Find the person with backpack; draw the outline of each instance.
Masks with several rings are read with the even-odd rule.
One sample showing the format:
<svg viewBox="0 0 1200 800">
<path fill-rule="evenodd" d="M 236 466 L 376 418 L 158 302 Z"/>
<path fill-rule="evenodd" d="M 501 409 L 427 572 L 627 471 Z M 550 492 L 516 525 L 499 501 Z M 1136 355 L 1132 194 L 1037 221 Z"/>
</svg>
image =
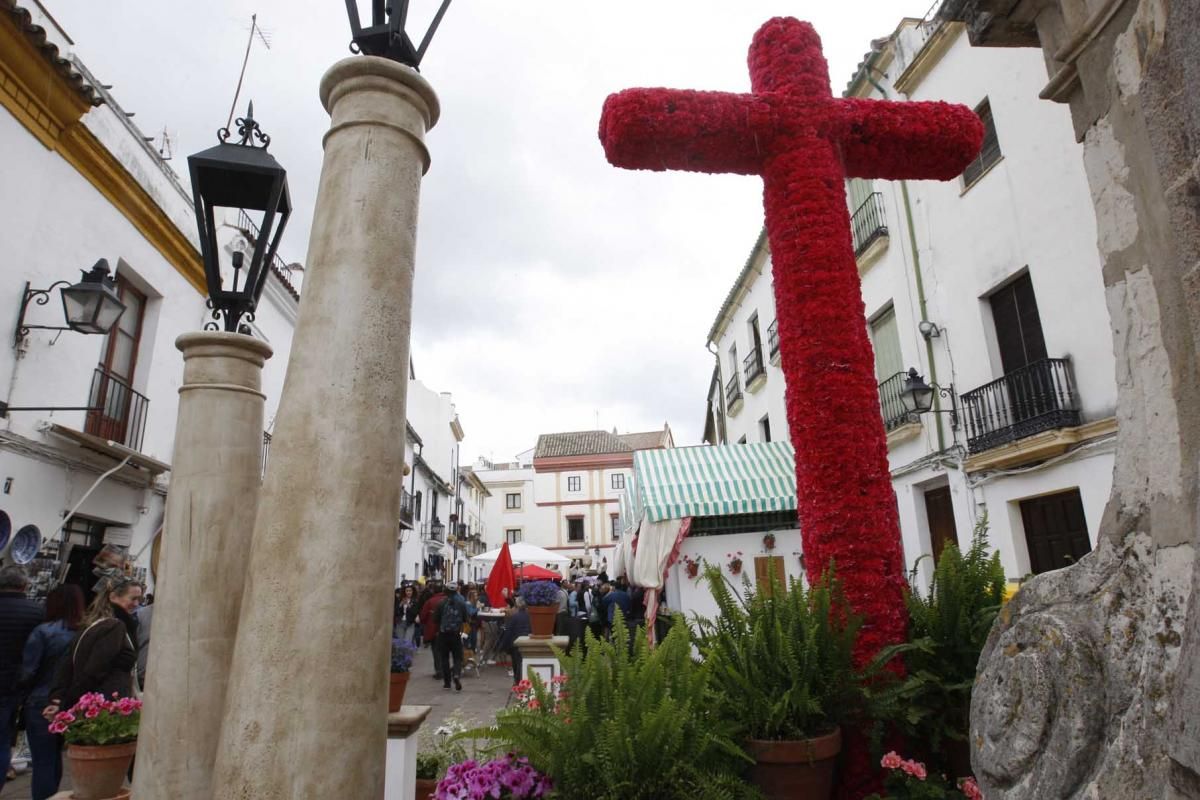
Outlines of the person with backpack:
<svg viewBox="0 0 1200 800">
<path fill-rule="evenodd" d="M 14 730 L 12 723 L 21 704 L 22 697 L 19 682 L 24 647 L 33 630 L 44 620 L 45 613 L 42 604 L 26 598 L 28 580 L 21 567 L 10 566 L 0 569 L 0 790 L 4 786 L 10 765 L 11 747 Z"/>
<path fill-rule="evenodd" d="M 443 688 L 449 691 L 452 679 L 456 691 L 462 691 L 462 685 L 460 679 L 463 661 L 462 629 L 469 613 L 466 602 L 458 592 L 458 584 L 452 581 L 445 586 L 445 598 L 434 613 L 438 628 L 435 658 L 441 659 L 437 669 L 443 679 Z"/>
</svg>

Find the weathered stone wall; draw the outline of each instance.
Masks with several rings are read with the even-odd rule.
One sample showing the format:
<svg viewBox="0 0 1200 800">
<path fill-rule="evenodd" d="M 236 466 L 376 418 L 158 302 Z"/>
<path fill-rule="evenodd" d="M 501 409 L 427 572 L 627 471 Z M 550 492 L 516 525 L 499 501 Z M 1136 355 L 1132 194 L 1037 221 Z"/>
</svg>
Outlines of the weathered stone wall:
<svg viewBox="0 0 1200 800">
<path fill-rule="evenodd" d="M 1004 612 L 981 658 L 972 711 L 973 761 L 988 798 L 1200 798 L 1200 572 L 1196 563 L 1200 397 L 1196 354 L 1200 351 L 1200 107 L 1191 90 L 1200 74 L 1200 0 L 1041 0 L 951 0 L 946 11 L 968 23 L 974 43 L 984 45 L 1041 44 L 1051 75 L 1043 96 L 1070 103 L 1097 213 L 1098 237 L 1117 364 L 1119 434 L 1113 491 L 1096 551 L 1075 566 L 1031 581 Z"/>
</svg>

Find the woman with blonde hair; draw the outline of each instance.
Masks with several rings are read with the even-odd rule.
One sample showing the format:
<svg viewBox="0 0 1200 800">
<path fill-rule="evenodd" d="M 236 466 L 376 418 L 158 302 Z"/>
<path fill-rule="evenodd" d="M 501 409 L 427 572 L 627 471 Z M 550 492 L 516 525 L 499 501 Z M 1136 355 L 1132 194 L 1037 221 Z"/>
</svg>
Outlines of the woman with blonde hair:
<svg viewBox="0 0 1200 800">
<path fill-rule="evenodd" d="M 120 697 L 132 696 L 134 691 L 134 671 L 137 661 L 137 621 L 133 614 L 140 602 L 143 590 L 141 584 L 129 577 L 112 578 L 98 591 L 80 630 L 60 663 L 43 716 L 50 720 L 61 709 L 69 709 L 85 694 L 97 691 L 109 698 L 115 694 Z"/>
</svg>

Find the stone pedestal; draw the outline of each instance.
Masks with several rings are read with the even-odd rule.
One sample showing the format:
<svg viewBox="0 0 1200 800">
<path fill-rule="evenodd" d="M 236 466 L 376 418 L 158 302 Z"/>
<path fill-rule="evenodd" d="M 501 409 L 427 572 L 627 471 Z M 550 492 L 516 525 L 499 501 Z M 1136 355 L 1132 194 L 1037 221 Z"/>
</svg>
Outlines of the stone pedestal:
<svg viewBox="0 0 1200 800">
<path fill-rule="evenodd" d="M 192 800 L 211 800 L 211 779 L 239 613 L 262 470 L 264 399 L 261 389 L 262 367 L 273 351 L 267 343 L 239 333 L 199 332 L 182 335 L 175 344 L 183 353 L 184 371 L 179 400 L 174 456 L 156 583 L 156 600 L 138 752 L 135 789 L 139 796 Z"/>
<path fill-rule="evenodd" d="M 402 705 L 400 711 L 387 715 L 387 746 L 384 800 L 415 800 L 416 758 L 419 747 L 417 733 L 433 707 Z"/>
<path fill-rule="evenodd" d="M 337 62 L 321 80 L 320 97 L 331 117 L 310 242 L 304 292 L 260 502 L 214 782 L 214 800 L 291 800 L 295 798 L 378 798 L 383 794 L 387 737 L 387 698 L 395 559 L 405 436 L 407 378 L 418 190 L 430 157 L 422 138 L 438 117 L 438 102 L 430 85 L 414 70 L 385 59 L 363 56 Z"/>
<path fill-rule="evenodd" d="M 521 654 L 522 662 L 521 666 L 522 678 L 529 678 L 533 675 L 537 675 L 544 685 L 550 686 L 552 679 L 562 673 L 561 665 L 552 647 L 564 652 L 569 644 L 569 636 L 556 636 L 548 638 L 535 638 L 528 635 L 517 639 L 515 644 Z"/>
</svg>

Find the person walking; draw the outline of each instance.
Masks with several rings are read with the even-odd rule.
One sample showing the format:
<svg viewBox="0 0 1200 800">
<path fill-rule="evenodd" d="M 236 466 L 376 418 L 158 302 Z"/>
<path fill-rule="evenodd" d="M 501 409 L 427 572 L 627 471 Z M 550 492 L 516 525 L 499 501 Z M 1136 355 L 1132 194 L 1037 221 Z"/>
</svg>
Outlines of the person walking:
<svg viewBox="0 0 1200 800">
<path fill-rule="evenodd" d="M 23 569 L 11 565 L 0 570 L 0 790 L 5 785 L 11 759 L 11 747 L 14 733 L 13 722 L 22 699 L 19 683 L 24 647 L 33 630 L 44 620 L 43 604 L 25 598 L 28 582 Z"/>
<path fill-rule="evenodd" d="M 442 678 L 441 669 L 441 659 L 439 655 L 438 624 L 434 617 L 438 608 L 446 599 L 444 595 L 436 593 L 430 588 L 428 597 L 422 605 L 418 617 L 424 641 L 429 644 L 433 655 L 434 671 L 434 679 Z"/>
<path fill-rule="evenodd" d="M 84 611 L 83 593 L 77 585 L 63 584 L 52 590 L 46 598 L 46 621 L 34 628 L 24 647 L 21 683 L 29 689 L 24 708 L 24 719 L 32 760 L 32 800 L 46 800 L 57 793 L 62 776 L 62 738 L 49 732 L 49 721 L 42 714 L 42 709 L 49 705 L 51 687 L 59 662 L 67 652 L 82 622 Z"/>
<path fill-rule="evenodd" d="M 49 721 L 61 710 L 71 708 L 84 694 L 98 692 L 109 698 L 115 693 L 119 697 L 133 696 L 135 687 L 135 670 L 137 662 L 137 619 L 132 615 L 139 605 L 143 587 L 132 578 L 109 579 L 96 595 L 80 629 L 66 654 L 60 661 L 43 715 Z"/>
<path fill-rule="evenodd" d="M 438 646 L 435 652 L 435 658 L 440 658 L 439 672 L 443 680 L 443 688 L 449 690 L 452 680 L 456 690 L 461 692 L 462 686 L 460 679 L 463 659 L 462 628 L 468 617 L 469 613 L 466 602 L 458 592 L 458 585 L 453 581 L 446 584 L 444 600 L 435 612 Z"/>
</svg>

